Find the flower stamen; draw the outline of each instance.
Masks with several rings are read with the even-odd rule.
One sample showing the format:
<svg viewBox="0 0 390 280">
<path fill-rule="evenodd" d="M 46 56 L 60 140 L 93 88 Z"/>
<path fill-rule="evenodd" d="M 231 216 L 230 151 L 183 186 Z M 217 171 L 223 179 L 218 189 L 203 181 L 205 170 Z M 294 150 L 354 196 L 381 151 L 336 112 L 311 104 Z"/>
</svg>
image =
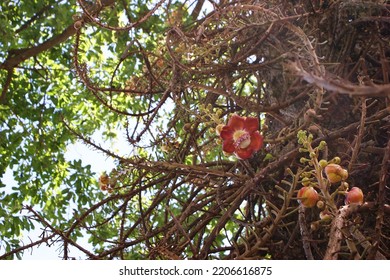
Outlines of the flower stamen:
<svg viewBox="0 0 390 280">
<path fill-rule="evenodd" d="M 251 144 L 250 134 L 244 130 L 237 130 L 233 135 L 234 146 L 237 148 L 245 149 L 246 148 Z"/>
</svg>

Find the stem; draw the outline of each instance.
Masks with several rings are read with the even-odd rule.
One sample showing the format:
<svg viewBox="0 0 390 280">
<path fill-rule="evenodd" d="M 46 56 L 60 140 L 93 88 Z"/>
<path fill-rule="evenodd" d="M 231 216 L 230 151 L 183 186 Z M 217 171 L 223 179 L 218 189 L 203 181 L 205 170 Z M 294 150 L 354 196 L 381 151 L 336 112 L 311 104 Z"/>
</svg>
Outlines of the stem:
<svg viewBox="0 0 390 280">
<path fill-rule="evenodd" d="M 328 191 L 326 182 L 323 176 L 322 169 L 320 165 L 317 157 L 317 153 L 315 149 L 314 150 L 309 142 L 307 146 L 307 147 L 309 154 L 315 153 L 316 157 L 310 157 L 314 167 L 315 171 L 315 175 L 317 179 L 318 183 L 318 187 L 320 188 L 322 194 L 326 201 L 327 205 L 329 205 L 332 210 L 333 214 L 337 212 L 337 208 L 329 192 Z"/>
</svg>

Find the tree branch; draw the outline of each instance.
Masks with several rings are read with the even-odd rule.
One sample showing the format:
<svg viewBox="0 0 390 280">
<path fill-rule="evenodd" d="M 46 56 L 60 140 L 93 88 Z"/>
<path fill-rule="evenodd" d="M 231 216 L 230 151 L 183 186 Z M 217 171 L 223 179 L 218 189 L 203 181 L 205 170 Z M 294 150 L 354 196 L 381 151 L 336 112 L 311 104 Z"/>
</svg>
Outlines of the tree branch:
<svg viewBox="0 0 390 280">
<path fill-rule="evenodd" d="M 302 238 L 303 248 L 305 252 L 306 258 L 309 260 L 313 260 L 314 258 L 311 250 L 310 243 L 310 234 L 307 228 L 306 224 L 305 211 L 305 207 L 301 204 L 300 203 L 299 210 L 299 224 Z"/>
<path fill-rule="evenodd" d="M 329 240 L 326 252 L 323 260 L 338 260 L 338 253 L 341 247 L 341 243 L 343 239 L 343 234 L 342 230 L 345 222 L 351 213 L 352 213 L 357 209 L 356 205 L 347 205 L 349 206 L 344 206 L 340 208 L 338 214 L 333 220 L 331 225 L 331 229 L 329 235 Z"/>
<path fill-rule="evenodd" d="M 73 23 L 72 22 L 61 34 L 56 35 L 39 45 L 28 48 L 21 49 L 9 51 L 9 54 L 6 60 L 0 65 L 0 69 L 4 69 L 9 70 L 14 68 L 24 61 L 32 57 L 36 56 L 40 53 L 50 49 L 55 46 L 65 41 L 70 37 L 77 33 Z M 95 11 L 97 7 L 104 8 L 110 5 L 115 1 L 112 0 L 107 0 L 103 1 L 97 1 L 90 9 L 90 11 Z M 87 15 L 84 15 L 84 18 L 87 19 Z"/>
<path fill-rule="evenodd" d="M 40 53 L 45 51 L 63 42 L 76 33 L 76 29 L 74 27 L 73 23 L 67 27 L 61 34 L 55 36 L 41 44 L 30 48 L 17 50 L 15 55 L 9 55 L 5 61 L 0 65 L 0 69 L 4 69 L 9 70 L 14 68 L 24 61 L 32 57 L 36 56 Z"/>
<path fill-rule="evenodd" d="M 203 0 L 199 0 L 196 5 L 190 16 L 194 20 L 196 20 L 200 13 L 205 1 Z"/>
<path fill-rule="evenodd" d="M 390 97 L 390 85 L 386 84 L 380 85 L 364 86 L 366 85 L 355 85 L 346 80 L 337 77 L 327 78 L 320 76 L 315 75 L 304 70 L 302 66 L 295 62 L 291 62 L 288 66 L 290 70 L 310 84 L 313 84 L 319 87 L 323 87 L 325 89 L 329 91 L 333 91 L 342 94 L 348 94 L 352 96 L 380 97 Z"/>
<path fill-rule="evenodd" d="M 337 215 L 333 220 L 331 225 L 331 229 L 329 235 L 329 240 L 326 252 L 323 260 L 337 260 L 339 251 L 341 247 L 341 243 L 344 238 L 343 232 L 347 232 L 344 226 L 349 216 L 353 213 L 358 212 L 362 212 L 371 211 L 376 205 L 372 202 L 367 202 L 362 205 L 348 205 L 341 207 Z M 371 246 L 371 245 L 367 240 L 363 245 L 361 241 L 365 239 L 356 228 L 351 234 L 351 235 L 359 241 L 364 248 Z M 385 258 L 381 253 L 376 251 L 371 248 L 370 254 L 374 255 L 374 259 L 381 259 Z M 390 208 L 388 204 L 383 204 L 382 208 L 385 213 L 390 213 Z M 348 235 L 351 230 L 348 228 Z M 375 243 L 373 245 L 375 249 Z"/>
<path fill-rule="evenodd" d="M 52 233 L 52 234 L 46 237 L 44 237 L 37 241 L 31 243 L 24 246 L 19 247 L 4 254 L 0 256 L 0 259 L 3 260 L 7 259 L 7 257 L 11 256 L 18 253 L 30 248 L 32 248 L 43 243 L 48 241 L 57 235 L 55 234 L 57 233 Z"/>
<path fill-rule="evenodd" d="M 377 253 L 379 245 L 380 240 L 382 235 L 382 226 L 384 223 L 385 206 L 386 190 L 386 182 L 388 182 L 389 172 L 389 168 L 388 170 L 389 165 L 390 153 L 390 139 L 387 144 L 387 148 L 383 157 L 381 170 L 380 174 L 379 185 L 377 200 L 378 209 L 376 218 L 375 231 L 375 236 L 373 242 L 373 247 L 368 257 L 370 259 L 376 259 L 378 254 Z"/>
</svg>

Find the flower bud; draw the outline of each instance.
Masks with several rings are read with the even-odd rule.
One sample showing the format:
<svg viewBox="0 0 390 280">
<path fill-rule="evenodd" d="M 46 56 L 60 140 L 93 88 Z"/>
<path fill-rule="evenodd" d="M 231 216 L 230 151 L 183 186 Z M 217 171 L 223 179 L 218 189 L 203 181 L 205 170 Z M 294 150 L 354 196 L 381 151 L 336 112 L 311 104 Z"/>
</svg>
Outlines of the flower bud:
<svg viewBox="0 0 390 280">
<path fill-rule="evenodd" d="M 316 222 L 312 222 L 310 225 L 311 232 L 312 230 L 313 232 L 318 230 L 320 227 L 320 225 L 318 221 L 314 221 Z"/>
<path fill-rule="evenodd" d="M 161 148 L 162 151 L 166 153 L 169 153 L 171 149 L 170 148 L 168 145 L 162 145 Z"/>
<path fill-rule="evenodd" d="M 335 183 L 339 182 L 348 178 L 348 172 L 347 170 L 342 168 L 340 165 L 331 163 L 332 164 L 328 164 L 324 169 L 326 175 L 330 183 Z"/>
<path fill-rule="evenodd" d="M 316 203 L 317 208 L 322 209 L 326 206 L 325 205 L 324 201 L 320 200 Z"/>
<path fill-rule="evenodd" d="M 321 211 L 319 215 L 320 219 L 323 221 L 327 221 L 332 219 L 332 215 L 327 211 Z"/>
<path fill-rule="evenodd" d="M 160 68 L 162 68 L 164 65 L 164 60 L 160 58 L 158 60 L 157 58 L 156 65 Z"/>
<path fill-rule="evenodd" d="M 303 157 L 300 158 L 300 163 L 303 164 L 304 164 L 309 161 L 307 158 Z"/>
<path fill-rule="evenodd" d="M 363 202 L 364 195 L 361 189 L 357 187 L 353 187 L 351 190 L 346 193 L 345 203 L 348 204 L 356 204 L 360 205 L 364 203 Z"/>
<path fill-rule="evenodd" d="M 308 131 L 311 133 L 315 134 L 319 134 L 321 131 L 319 127 L 320 126 L 315 125 L 311 125 L 308 127 Z"/>
<path fill-rule="evenodd" d="M 190 123 L 186 123 L 183 127 L 183 130 L 187 132 L 189 132 L 191 129 L 191 124 Z"/>
<path fill-rule="evenodd" d="M 313 187 L 305 186 L 298 191 L 297 197 L 302 205 L 308 208 L 310 208 L 316 205 L 317 201 L 319 200 L 319 196 L 317 192 Z"/>
<path fill-rule="evenodd" d="M 304 117 L 304 121 L 305 123 L 309 123 L 313 120 L 312 119 L 316 117 L 316 113 L 314 109 L 308 109 L 305 113 L 303 119 Z"/>
<path fill-rule="evenodd" d="M 347 182 L 343 182 L 340 184 L 339 191 L 347 191 L 349 188 L 349 184 Z"/>
<path fill-rule="evenodd" d="M 75 22 L 76 21 L 81 19 L 81 15 L 79 14 L 74 14 L 73 16 L 72 14 L 72 18 Z"/>
<path fill-rule="evenodd" d="M 109 182 L 109 176 L 105 173 L 103 173 L 99 178 L 99 185 L 107 185 Z"/>
<path fill-rule="evenodd" d="M 74 27 L 77 31 L 78 30 L 82 27 L 83 23 L 83 21 L 81 20 L 79 20 L 74 23 Z"/>
<path fill-rule="evenodd" d="M 325 168 L 328 164 L 328 162 L 326 160 L 322 159 L 319 161 L 319 165 L 323 168 Z"/>
<path fill-rule="evenodd" d="M 321 141 L 318 147 L 320 150 L 324 150 L 327 145 L 328 144 L 324 141 Z"/>
<path fill-rule="evenodd" d="M 304 177 L 301 182 L 303 186 L 308 186 L 311 182 L 309 178 L 308 177 Z"/>
<path fill-rule="evenodd" d="M 341 160 L 340 157 L 334 157 L 332 160 L 333 163 L 338 164 L 342 161 Z"/>
</svg>

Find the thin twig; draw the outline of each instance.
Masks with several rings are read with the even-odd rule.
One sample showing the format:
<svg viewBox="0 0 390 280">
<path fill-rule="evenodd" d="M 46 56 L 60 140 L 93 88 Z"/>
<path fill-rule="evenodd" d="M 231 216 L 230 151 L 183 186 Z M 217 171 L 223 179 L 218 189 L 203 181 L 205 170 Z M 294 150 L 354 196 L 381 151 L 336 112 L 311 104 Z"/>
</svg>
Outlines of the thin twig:
<svg viewBox="0 0 390 280">
<path fill-rule="evenodd" d="M 357 159 L 360 149 L 362 140 L 363 140 L 365 128 L 366 117 L 367 109 L 366 98 L 362 96 L 361 101 L 361 122 L 360 120 L 359 130 L 355 140 L 355 144 L 352 153 L 351 159 L 349 163 L 348 168 L 349 172 L 352 172 L 353 168 L 354 165 Z"/>
</svg>

